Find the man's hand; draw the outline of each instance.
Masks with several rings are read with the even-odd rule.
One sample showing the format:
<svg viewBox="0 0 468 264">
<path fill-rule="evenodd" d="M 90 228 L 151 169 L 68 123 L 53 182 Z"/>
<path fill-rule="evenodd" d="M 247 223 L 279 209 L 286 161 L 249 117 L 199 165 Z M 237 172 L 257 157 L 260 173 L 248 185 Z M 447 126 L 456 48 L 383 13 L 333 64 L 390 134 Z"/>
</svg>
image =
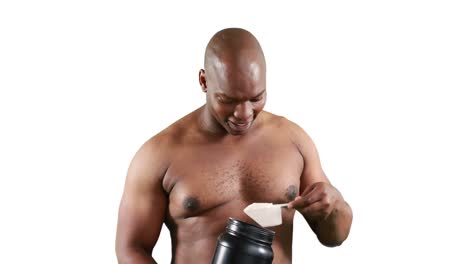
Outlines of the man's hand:
<svg viewBox="0 0 468 264">
<path fill-rule="evenodd" d="M 296 197 L 296 199 L 288 204 L 288 208 L 293 208 L 299 211 L 304 217 L 312 229 L 316 234 L 319 240 L 323 245 L 331 247 L 341 245 L 348 235 L 350 230 L 352 219 L 352 213 L 351 209 L 344 199 L 339 191 L 328 182 L 316 182 L 306 187 L 300 196 Z"/>
<path fill-rule="evenodd" d="M 338 190 L 330 184 L 325 182 L 318 182 L 306 187 L 301 195 L 295 198 L 295 200 L 289 203 L 288 208 L 293 208 L 297 210 L 307 218 L 312 219 L 320 220 L 324 220 L 328 218 L 334 211 L 343 205 L 344 201 L 342 196 Z"/>
</svg>

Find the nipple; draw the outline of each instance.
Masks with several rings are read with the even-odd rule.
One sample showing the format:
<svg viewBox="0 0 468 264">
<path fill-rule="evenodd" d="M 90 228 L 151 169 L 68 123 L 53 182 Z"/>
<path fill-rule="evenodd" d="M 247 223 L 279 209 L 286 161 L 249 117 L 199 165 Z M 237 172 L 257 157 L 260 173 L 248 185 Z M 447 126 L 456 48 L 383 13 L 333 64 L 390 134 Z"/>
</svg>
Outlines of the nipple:
<svg viewBox="0 0 468 264">
<path fill-rule="evenodd" d="M 290 185 L 287 189 L 285 195 L 288 201 L 293 201 L 295 199 L 298 194 L 298 188 L 294 185 Z"/>
<path fill-rule="evenodd" d="M 183 202 L 183 206 L 186 210 L 190 211 L 194 211 L 198 209 L 199 207 L 199 202 L 197 198 L 191 197 L 186 197 Z"/>
</svg>

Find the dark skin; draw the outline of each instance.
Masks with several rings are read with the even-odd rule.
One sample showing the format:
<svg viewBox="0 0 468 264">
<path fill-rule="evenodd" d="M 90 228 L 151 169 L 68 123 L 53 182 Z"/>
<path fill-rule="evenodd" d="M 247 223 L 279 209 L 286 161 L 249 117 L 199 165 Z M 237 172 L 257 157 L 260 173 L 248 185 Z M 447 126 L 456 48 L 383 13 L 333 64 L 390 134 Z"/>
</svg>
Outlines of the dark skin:
<svg viewBox="0 0 468 264">
<path fill-rule="evenodd" d="M 247 31 L 240 29 L 226 29 L 215 34 L 208 44 L 205 59 L 205 68 L 199 71 L 199 80 L 202 91 L 206 93 L 206 104 L 176 122 L 147 141 L 136 154 L 130 165 L 120 206 L 116 242 L 116 251 L 119 263 L 157 263 L 152 257 L 152 251 L 158 239 L 163 223 L 168 227 L 172 240 L 172 263 L 210 263 L 220 234 L 224 232 L 229 216 L 255 225 L 255 222 L 242 212 L 245 207 L 254 202 L 289 203 L 289 208 L 283 209 L 283 225 L 268 228 L 276 232 L 273 247 L 275 264 L 292 263 L 292 228 L 295 211 L 301 212 L 321 243 L 326 246 L 339 246 L 348 236 L 352 221 L 352 211 L 338 190 L 332 185 L 323 172 L 314 143 L 305 131 L 291 121 L 263 110 L 266 100 L 266 70 L 264 56 L 258 41 Z"/>
</svg>

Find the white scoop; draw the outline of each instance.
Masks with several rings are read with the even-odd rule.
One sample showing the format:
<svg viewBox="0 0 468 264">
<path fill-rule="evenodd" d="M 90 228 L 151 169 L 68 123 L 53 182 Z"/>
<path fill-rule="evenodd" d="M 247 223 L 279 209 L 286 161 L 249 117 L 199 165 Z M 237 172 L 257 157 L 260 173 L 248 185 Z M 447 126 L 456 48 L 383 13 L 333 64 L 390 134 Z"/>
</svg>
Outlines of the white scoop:
<svg viewBox="0 0 468 264">
<path fill-rule="evenodd" d="M 281 208 L 289 206 L 287 203 L 283 204 L 261 203 L 252 203 L 244 209 L 244 212 L 256 222 L 263 227 L 268 227 L 280 225 L 282 224 L 282 215 Z"/>
</svg>

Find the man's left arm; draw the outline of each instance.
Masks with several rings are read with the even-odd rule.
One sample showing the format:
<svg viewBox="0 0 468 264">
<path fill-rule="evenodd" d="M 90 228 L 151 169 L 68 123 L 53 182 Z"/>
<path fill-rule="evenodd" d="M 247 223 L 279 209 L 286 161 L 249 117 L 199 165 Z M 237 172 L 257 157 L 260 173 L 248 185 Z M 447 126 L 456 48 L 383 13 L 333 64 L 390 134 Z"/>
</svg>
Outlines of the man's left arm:
<svg viewBox="0 0 468 264">
<path fill-rule="evenodd" d="M 330 182 L 323 171 L 315 145 L 310 137 L 301 128 L 294 124 L 291 138 L 303 156 L 304 164 L 300 182 L 300 195 L 293 201 L 289 203 L 289 208 L 293 208 L 297 210 L 302 214 L 317 237 L 322 244 L 329 247 L 339 246 L 346 240 L 349 234 L 352 222 L 353 216 L 352 210 L 341 194 Z"/>
</svg>

